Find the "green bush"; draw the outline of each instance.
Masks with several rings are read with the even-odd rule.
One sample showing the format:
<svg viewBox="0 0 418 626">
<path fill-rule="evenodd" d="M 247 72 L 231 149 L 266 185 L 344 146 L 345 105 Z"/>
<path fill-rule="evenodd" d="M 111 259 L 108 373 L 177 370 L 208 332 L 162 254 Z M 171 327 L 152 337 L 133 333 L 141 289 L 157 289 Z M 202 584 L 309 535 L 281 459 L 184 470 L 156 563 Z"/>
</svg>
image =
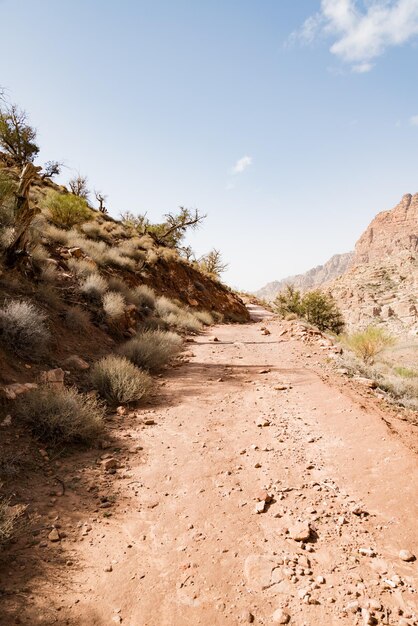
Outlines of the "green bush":
<svg viewBox="0 0 418 626">
<path fill-rule="evenodd" d="M 98 401 L 95 396 L 80 393 L 74 388 L 64 388 L 56 389 L 51 386 L 44 386 L 29 392 L 19 397 L 16 401 L 16 414 L 21 421 L 29 426 L 34 434 L 42 440 L 54 444 L 81 442 L 87 442 L 96 438 L 102 430 L 105 410 L 103 404 Z"/>
<path fill-rule="evenodd" d="M 172 358 L 180 352 L 182 344 L 181 338 L 175 333 L 158 330 L 150 330 L 141 333 L 124 344 L 120 349 L 122 355 L 127 357 L 130 361 L 139 367 L 149 371 L 155 371 L 160 369 Z"/>
<path fill-rule="evenodd" d="M 332 296 L 320 290 L 315 290 L 308 292 L 302 296 L 301 292 L 292 285 L 287 285 L 284 291 L 278 294 L 275 300 L 274 305 L 277 312 L 282 318 L 289 320 L 298 318 L 302 318 L 315 326 L 322 331 L 327 330 L 339 334 L 342 330 L 344 326 L 344 321 L 336 303 Z"/>
<path fill-rule="evenodd" d="M 62 194 L 53 190 L 49 190 L 45 199 L 44 206 L 49 212 L 52 221 L 58 225 L 62 226 L 69 227 L 82 223 L 92 218 L 93 214 L 89 208 L 87 202 L 84 198 L 76 196 L 72 194 Z"/>
<path fill-rule="evenodd" d="M 142 371 L 126 358 L 124 357 L 110 355 L 102 359 L 96 363 L 92 371 L 92 380 L 93 384 L 103 398 L 113 404 L 120 404 L 127 403 L 139 400 L 148 394 L 152 385 L 152 380 L 148 374 Z"/>
<path fill-rule="evenodd" d="M 344 329 L 344 321 L 341 313 L 338 308 L 336 303 L 332 296 L 319 290 L 315 290 L 307 293 L 303 296 L 301 306 L 303 316 L 307 321 L 315 326 L 322 331 L 328 330 L 338 334 Z"/>
<path fill-rule="evenodd" d="M 359 357 L 367 364 L 373 364 L 377 355 L 382 352 L 385 348 L 392 346 L 395 342 L 394 338 L 390 335 L 382 328 L 370 324 L 364 331 L 351 334 L 343 338 L 344 343 Z"/>
<path fill-rule="evenodd" d="M 44 354 L 50 339 L 50 333 L 46 325 L 46 315 L 31 303 L 24 300 L 9 300 L 0 310 L 0 338 L 7 348 L 21 357 L 35 360 Z"/>
<path fill-rule="evenodd" d="M 278 294 L 274 302 L 274 307 L 277 312 L 282 318 L 286 318 L 290 314 L 300 317 L 302 314 L 302 309 L 301 305 L 302 301 L 301 292 L 292 285 L 286 285 L 284 291 Z"/>
</svg>

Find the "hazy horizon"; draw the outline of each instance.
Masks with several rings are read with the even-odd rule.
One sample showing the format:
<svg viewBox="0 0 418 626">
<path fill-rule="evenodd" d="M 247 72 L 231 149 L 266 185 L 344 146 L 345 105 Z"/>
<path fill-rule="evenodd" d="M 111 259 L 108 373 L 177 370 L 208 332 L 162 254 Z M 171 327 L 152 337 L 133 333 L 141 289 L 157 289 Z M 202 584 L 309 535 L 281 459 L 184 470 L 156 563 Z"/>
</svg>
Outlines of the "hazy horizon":
<svg viewBox="0 0 418 626">
<path fill-rule="evenodd" d="M 418 88 L 415 80 L 418 36 L 418 0 L 328 0 L 316 1 L 234 0 L 192 3 L 182 0 L 128 1 L 93 0 L 56 3 L 51 0 L 2 0 L 1 5 L 4 27 L 0 41 L 0 83 L 12 100 L 25 109 L 39 132 L 40 163 L 53 159 L 63 160 L 67 166 L 59 182 L 66 183 L 76 170 L 88 176 L 90 186 L 106 193 L 110 214 L 116 217 L 123 211 L 146 213 L 153 222 L 180 205 L 198 209 L 209 216 L 201 229 L 188 237 L 198 257 L 216 247 L 230 266 L 222 278 L 233 287 L 253 291 L 274 280 L 300 273 L 327 261 L 333 254 L 351 251 L 360 235 L 377 212 L 392 208 L 404 194 L 417 192 Z"/>
</svg>

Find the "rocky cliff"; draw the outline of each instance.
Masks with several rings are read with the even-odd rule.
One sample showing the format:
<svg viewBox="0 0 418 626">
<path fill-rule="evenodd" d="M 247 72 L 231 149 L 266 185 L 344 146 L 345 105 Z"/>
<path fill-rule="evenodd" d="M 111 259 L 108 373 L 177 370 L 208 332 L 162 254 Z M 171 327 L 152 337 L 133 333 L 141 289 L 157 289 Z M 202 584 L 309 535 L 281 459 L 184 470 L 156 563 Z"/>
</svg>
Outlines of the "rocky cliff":
<svg viewBox="0 0 418 626">
<path fill-rule="evenodd" d="M 353 252 L 336 254 L 324 264 L 315 267 L 305 273 L 287 277 L 287 278 L 269 283 L 255 293 L 257 296 L 269 301 L 273 300 L 276 296 L 287 284 L 291 284 L 302 291 L 305 291 L 319 287 L 331 281 L 344 273 L 348 268 L 353 258 Z"/>
<path fill-rule="evenodd" d="M 380 262 L 390 258 L 394 254 L 398 254 L 403 251 L 408 251 L 414 254 L 418 252 L 418 195 L 405 194 L 399 204 L 391 210 L 381 212 L 375 217 L 356 244 L 353 265 L 368 263 Z"/>
</svg>

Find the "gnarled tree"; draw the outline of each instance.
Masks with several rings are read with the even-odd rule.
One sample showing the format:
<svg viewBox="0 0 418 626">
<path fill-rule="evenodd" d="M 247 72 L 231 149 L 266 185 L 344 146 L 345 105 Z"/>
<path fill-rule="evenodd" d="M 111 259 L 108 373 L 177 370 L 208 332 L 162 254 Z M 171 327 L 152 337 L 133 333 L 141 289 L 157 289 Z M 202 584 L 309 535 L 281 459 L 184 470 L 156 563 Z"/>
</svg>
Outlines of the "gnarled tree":
<svg viewBox="0 0 418 626">
<path fill-rule="evenodd" d="M 20 109 L 17 105 L 8 103 L 0 93 L 0 147 L 5 153 L 9 155 L 15 164 L 23 167 L 24 165 L 33 161 L 39 151 L 39 147 L 36 142 L 36 130 L 29 124 L 27 114 L 24 110 Z"/>
<path fill-rule="evenodd" d="M 86 176 L 82 176 L 81 174 L 77 174 L 76 176 L 72 178 L 69 182 L 69 186 L 72 193 L 77 196 L 81 197 L 87 200 L 90 193 L 88 186 L 88 180 Z"/>
</svg>

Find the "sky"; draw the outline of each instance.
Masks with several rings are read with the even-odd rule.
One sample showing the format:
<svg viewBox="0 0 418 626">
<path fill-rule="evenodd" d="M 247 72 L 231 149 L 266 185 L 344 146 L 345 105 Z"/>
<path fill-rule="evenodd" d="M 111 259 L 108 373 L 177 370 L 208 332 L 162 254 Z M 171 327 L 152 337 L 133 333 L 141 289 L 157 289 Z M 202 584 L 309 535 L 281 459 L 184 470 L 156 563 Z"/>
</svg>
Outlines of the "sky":
<svg viewBox="0 0 418 626">
<path fill-rule="evenodd" d="M 65 162 L 61 183 L 78 172 L 88 176 L 90 186 L 105 193 L 110 214 L 117 217 L 124 211 L 147 214 L 151 221 L 161 221 L 163 214 L 182 206 L 197 208 L 208 216 L 201 228 L 187 238 L 198 257 L 216 247 L 229 265 L 222 279 L 234 287 L 252 292 L 270 281 L 310 269 L 336 253 L 349 251 L 376 213 L 394 206 L 404 194 L 418 192 L 418 0 L 58 0 L 0 0 L 0 83 L 11 100 L 23 107 L 36 127 L 41 148 L 39 163 L 54 159 Z"/>
</svg>

